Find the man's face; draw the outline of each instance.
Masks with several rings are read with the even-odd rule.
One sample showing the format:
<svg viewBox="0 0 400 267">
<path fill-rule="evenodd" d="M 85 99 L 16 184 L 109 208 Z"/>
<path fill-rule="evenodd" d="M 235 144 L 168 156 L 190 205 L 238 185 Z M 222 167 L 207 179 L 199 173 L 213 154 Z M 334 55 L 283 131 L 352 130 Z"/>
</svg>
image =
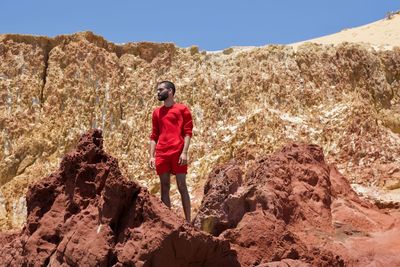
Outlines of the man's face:
<svg viewBox="0 0 400 267">
<path fill-rule="evenodd" d="M 157 90 L 157 97 L 159 101 L 163 101 L 167 99 L 169 95 L 170 89 L 167 89 L 163 84 L 159 84 L 161 85 L 158 85 Z"/>
</svg>

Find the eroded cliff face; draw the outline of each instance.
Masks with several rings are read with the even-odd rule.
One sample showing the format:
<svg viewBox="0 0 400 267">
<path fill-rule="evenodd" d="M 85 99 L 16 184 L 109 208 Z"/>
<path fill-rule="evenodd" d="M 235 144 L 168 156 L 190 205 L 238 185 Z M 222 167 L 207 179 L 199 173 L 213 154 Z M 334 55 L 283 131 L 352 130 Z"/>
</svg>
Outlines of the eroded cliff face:
<svg viewBox="0 0 400 267">
<path fill-rule="evenodd" d="M 177 101 L 187 104 L 191 108 L 195 126 L 190 155 L 191 162 L 188 182 L 195 212 L 201 201 L 205 179 L 214 165 L 234 157 L 244 158 L 246 163 L 241 166 L 243 172 L 258 156 L 268 154 L 290 141 L 313 143 L 322 147 L 329 162 L 336 164 L 341 172 L 352 182 L 369 189 L 374 188 L 396 190 L 400 185 L 400 48 L 377 52 L 371 47 L 347 43 L 335 46 L 306 44 L 295 49 L 287 46 L 270 46 L 248 49 L 229 49 L 219 52 L 199 51 L 196 47 L 179 48 L 171 44 L 137 43 L 115 45 L 89 32 L 52 38 L 14 35 L 0 35 L 0 186 L 0 229 L 18 228 L 25 222 L 26 212 L 25 195 L 28 185 L 57 169 L 62 156 L 74 146 L 82 133 L 91 128 L 102 128 L 104 137 L 104 145 L 107 151 L 118 159 L 123 174 L 149 188 L 151 192 L 157 193 L 159 188 L 156 176 L 147 166 L 147 151 L 152 109 L 161 104 L 155 98 L 155 82 L 166 79 L 174 81 L 177 87 Z M 180 200 L 173 186 L 173 206 L 179 206 Z M 394 200 L 389 198 L 381 205 L 387 205 Z"/>
</svg>

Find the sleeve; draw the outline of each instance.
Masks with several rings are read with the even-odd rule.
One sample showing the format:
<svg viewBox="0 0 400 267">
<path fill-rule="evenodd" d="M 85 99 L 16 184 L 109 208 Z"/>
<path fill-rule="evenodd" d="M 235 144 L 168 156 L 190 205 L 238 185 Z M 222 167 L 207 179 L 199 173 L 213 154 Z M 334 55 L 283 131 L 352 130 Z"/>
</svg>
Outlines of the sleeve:
<svg viewBox="0 0 400 267">
<path fill-rule="evenodd" d="M 156 110 L 154 110 L 152 114 L 152 132 L 150 138 L 150 139 L 155 141 L 156 142 L 158 141 L 159 135 L 159 125 L 157 117 Z"/>
<path fill-rule="evenodd" d="M 183 136 L 188 136 L 192 137 L 193 124 L 192 117 L 190 110 L 186 107 L 185 108 L 183 111 Z"/>
</svg>

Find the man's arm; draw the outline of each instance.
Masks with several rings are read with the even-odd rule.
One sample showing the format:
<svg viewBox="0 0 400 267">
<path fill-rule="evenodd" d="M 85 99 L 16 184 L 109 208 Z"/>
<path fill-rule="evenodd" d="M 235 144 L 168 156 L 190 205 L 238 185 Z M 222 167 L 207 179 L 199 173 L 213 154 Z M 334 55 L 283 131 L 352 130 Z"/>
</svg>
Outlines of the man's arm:
<svg viewBox="0 0 400 267">
<path fill-rule="evenodd" d="M 157 112 L 153 111 L 152 118 L 152 132 L 150 138 L 149 158 L 149 164 L 150 168 L 155 169 L 155 149 L 157 141 L 159 137 L 159 130 L 157 118 L 156 113 Z"/>
<path fill-rule="evenodd" d="M 179 164 L 182 165 L 186 165 L 188 162 L 188 151 L 192 134 L 193 127 L 193 123 L 192 118 L 190 111 L 186 106 L 183 112 L 183 132 L 185 137 L 184 138 L 184 147 L 179 159 Z"/>
<path fill-rule="evenodd" d="M 149 165 L 151 169 L 155 169 L 155 152 L 156 142 L 154 140 L 150 140 L 149 158 Z"/>
<path fill-rule="evenodd" d="M 178 164 L 179 163 L 181 165 L 186 165 L 188 162 L 188 151 L 190 144 L 191 137 L 188 135 L 186 135 L 184 139 L 184 145 L 183 150 L 180 156 Z"/>
</svg>

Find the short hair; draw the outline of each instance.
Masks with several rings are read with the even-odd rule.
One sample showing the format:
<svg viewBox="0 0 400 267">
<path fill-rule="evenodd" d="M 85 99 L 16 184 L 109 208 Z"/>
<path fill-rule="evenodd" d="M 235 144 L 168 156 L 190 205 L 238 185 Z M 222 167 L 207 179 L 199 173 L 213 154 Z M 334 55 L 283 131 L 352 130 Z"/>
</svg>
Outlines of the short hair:
<svg viewBox="0 0 400 267">
<path fill-rule="evenodd" d="M 174 96 L 175 93 L 175 89 L 176 91 L 175 87 L 174 83 L 173 83 L 170 81 L 162 81 L 157 84 L 159 85 L 164 84 L 167 89 L 172 89 L 173 93 Z"/>
</svg>

